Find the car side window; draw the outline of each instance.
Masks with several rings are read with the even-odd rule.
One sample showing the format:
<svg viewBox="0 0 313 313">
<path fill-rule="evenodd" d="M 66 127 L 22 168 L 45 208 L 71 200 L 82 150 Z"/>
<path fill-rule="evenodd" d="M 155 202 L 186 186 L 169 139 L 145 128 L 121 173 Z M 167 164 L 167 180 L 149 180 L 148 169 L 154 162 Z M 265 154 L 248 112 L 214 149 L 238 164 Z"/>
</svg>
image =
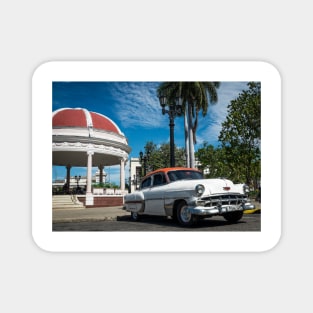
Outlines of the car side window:
<svg viewBox="0 0 313 313">
<path fill-rule="evenodd" d="M 165 177 L 163 173 L 157 173 L 159 174 L 155 174 L 153 178 L 153 186 L 157 186 L 162 185 L 166 183 L 166 181 Z"/>
<path fill-rule="evenodd" d="M 169 171 L 168 176 L 171 182 L 178 180 L 177 179 L 177 178 L 174 172 L 170 172 Z"/>
<path fill-rule="evenodd" d="M 146 179 L 142 181 L 141 185 L 141 189 L 145 189 L 144 188 L 150 187 L 151 183 L 151 177 L 150 177 L 146 178 Z"/>
</svg>

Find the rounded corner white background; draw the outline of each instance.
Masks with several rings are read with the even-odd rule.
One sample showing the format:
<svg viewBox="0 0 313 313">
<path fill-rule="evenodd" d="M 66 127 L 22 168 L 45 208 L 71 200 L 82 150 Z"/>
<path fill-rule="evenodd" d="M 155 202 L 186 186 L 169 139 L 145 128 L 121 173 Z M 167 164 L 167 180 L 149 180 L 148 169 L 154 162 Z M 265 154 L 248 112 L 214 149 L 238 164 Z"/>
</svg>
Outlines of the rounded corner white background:
<svg viewBox="0 0 313 313">
<path fill-rule="evenodd" d="M 263 61 L 80 61 L 49 61 L 39 65 L 34 71 L 32 79 L 32 235 L 36 245 L 43 250 L 53 252 L 235 252 L 264 252 L 275 248 L 281 240 L 281 75 L 274 65 Z M 143 237 L 143 232 L 52 232 L 52 197 L 50 189 L 43 187 L 51 185 L 52 175 L 42 175 L 42 169 L 49 170 L 52 165 L 52 149 L 51 145 L 52 127 L 51 117 L 52 113 L 52 81 L 163 81 L 166 80 L 239 81 L 261 81 L 261 164 L 262 198 L 261 231 L 257 232 L 145 232 Z M 38 180 L 42 183 L 34 185 Z"/>
</svg>

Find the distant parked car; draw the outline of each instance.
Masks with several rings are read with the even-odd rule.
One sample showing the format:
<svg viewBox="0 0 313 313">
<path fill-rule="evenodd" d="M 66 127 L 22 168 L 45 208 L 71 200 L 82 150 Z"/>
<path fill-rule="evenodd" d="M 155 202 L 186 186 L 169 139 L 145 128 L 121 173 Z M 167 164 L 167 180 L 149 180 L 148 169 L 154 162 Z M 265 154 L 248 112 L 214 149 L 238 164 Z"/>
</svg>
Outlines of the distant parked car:
<svg viewBox="0 0 313 313">
<path fill-rule="evenodd" d="M 253 209 L 254 205 L 250 204 L 246 192 L 247 190 L 245 184 L 235 184 L 231 181 L 223 178 L 209 179 L 204 179 L 202 173 L 196 169 L 176 167 L 174 168 L 165 168 L 154 171 L 145 176 L 140 185 L 140 189 L 132 193 L 125 195 L 124 202 L 124 209 L 130 213 L 133 220 L 139 220 L 142 215 L 170 216 L 177 221 L 183 226 L 192 226 L 201 218 L 216 216 L 222 216 L 228 221 L 234 223 L 241 219 L 245 210 Z"/>
</svg>

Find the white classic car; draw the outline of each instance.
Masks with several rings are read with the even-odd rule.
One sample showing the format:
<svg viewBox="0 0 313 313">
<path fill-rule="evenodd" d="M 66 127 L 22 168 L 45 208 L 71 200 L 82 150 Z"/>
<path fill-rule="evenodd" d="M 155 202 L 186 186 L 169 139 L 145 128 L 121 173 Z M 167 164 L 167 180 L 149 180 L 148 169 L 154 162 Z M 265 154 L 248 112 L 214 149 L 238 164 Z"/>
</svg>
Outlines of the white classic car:
<svg viewBox="0 0 313 313">
<path fill-rule="evenodd" d="M 183 226 L 192 226 L 201 218 L 209 217 L 217 215 L 223 216 L 228 222 L 236 222 L 241 219 L 245 210 L 253 209 L 254 205 L 249 202 L 246 190 L 246 186 L 242 184 L 235 184 L 230 180 L 221 178 L 213 179 L 204 179 L 202 173 L 196 169 L 176 167 L 174 168 L 165 168 L 154 171 L 145 176 L 140 185 L 140 189 L 124 196 L 124 210 L 131 212 L 131 218 L 138 221 L 142 215 L 170 216 L 177 221 Z"/>
</svg>

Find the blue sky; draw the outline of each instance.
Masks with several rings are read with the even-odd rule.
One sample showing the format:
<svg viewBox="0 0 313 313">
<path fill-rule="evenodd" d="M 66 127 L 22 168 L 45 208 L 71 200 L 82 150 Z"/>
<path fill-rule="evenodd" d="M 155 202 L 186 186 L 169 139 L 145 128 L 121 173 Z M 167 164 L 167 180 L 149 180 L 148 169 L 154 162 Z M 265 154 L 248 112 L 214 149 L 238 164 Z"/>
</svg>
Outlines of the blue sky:
<svg viewBox="0 0 313 313">
<path fill-rule="evenodd" d="M 127 138 L 129 145 L 132 150 L 128 158 L 139 156 L 139 152 L 144 150 L 144 147 L 147 141 L 152 141 L 156 144 L 160 144 L 169 142 L 169 120 L 168 115 L 162 115 L 161 108 L 157 97 L 156 90 L 160 83 L 158 82 L 53 82 L 52 107 L 53 111 L 62 108 L 82 108 L 105 115 L 110 118 L 116 123 Z M 218 143 L 218 138 L 221 128 L 221 124 L 225 119 L 227 115 L 227 107 L 233 99 L 237 98 L 239 94 L 242 90 L 248 89 L 247 82 L 221 82 L 218 92 L 218 103 L 209 106 L 208 114 L 204 117 L 200 114 L 199 125 L 197 132 L 197 143 L 195 150 L 205 141 L 216 146 Z M 183 117 L 175 119 L 175 144 L 180 147 L 184 147 L 184 122 Z M 113 166 L 105 169 L 111 182 L 119 183 L 119 166 Z M 66 175 L 65 167 L 53 166 L 52 179 L 63 179 Z M 86 175 L 86 168 L 77 168 L 73 167 L 71 171 L 71 175 Z M 128 177 L 128 171 L 125 176 Z"/>
</svg>

